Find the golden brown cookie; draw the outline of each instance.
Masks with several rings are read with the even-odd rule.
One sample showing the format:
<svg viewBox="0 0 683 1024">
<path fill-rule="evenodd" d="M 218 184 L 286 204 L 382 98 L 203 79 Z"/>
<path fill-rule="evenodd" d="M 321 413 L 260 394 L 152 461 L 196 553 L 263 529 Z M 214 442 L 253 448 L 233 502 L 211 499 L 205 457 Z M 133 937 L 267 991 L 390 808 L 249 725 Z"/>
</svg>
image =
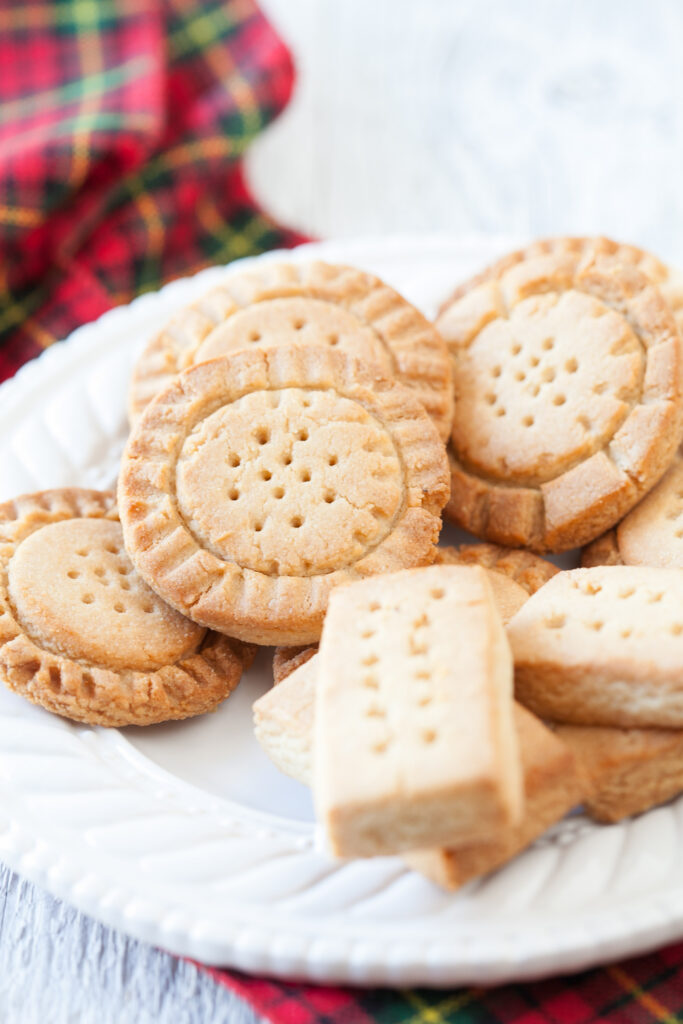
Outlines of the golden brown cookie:
<svg viewBox="0 0 683 1024">
<path fill-rule="evenodd" d="M 635 565 L 668 568 L 683 568 L 683 458 L 679 452 L 671 467 L 652 491 L 614 528 L 586 547 L 582 554 L 582 566 L 587 567 L 604 564 L 611 565 Z"/>
<path fill-rule="evenodd" d="M 452 492 L 446 515 L 485 540 L 542 551 L 558 551 L 589 542 L 620 519 L 659 479 L 671 463 L 681 436 L 683 408 L 681 401 L 682 343 L 671 311 L 658 289 L 620 248 L 600 241 L 562 239 L 540 244 L 500 262 L 459 291 L 436 321 L 454 360 L 455 410 L 450 449 Z"/>
<path fill-rule="evenodd" d="M 301 646 L 276 648 L 273 659 L 273 673 L 274 685 L 277 685 L 283 681 L 296 669 L 307 662 L 318 651 L 318 645 L 314 644 Z"/>
<path fill-rule="evenodd" d="M 89 490 L 63 489 L 26 495 L 0 506 L 0 675 L 9 688 L 53 712 L 77 721 L 110 726 L 143 725 L 200 714 L 215 708 L 237 685 L 251 653 L 237 642 L 204 630 L 163 603 L 137 575 L 126 553 L 113 495 Z"/>
<path fill-rule="evenodd" d="M 494 600 L 505 625 L 519 609 L 528 595 L 532 594 L 560 570 L 552 563 L 528 551 L 512 549 L 490 544 L 464 544 L 459 547 L 441 546 L 436 548 L 434 564 L 480 565 L 490 571 L 489 582 L 493 591 Z M 276 649 L 273 661 L 274 684 L 279 684 L 293 671 L 312 657 L 317 651 L 317 644 L 295 647 L 280 647 Z"/>
<path fill-rule="evenodd" d="M 629 729 L 561 725 L 556 727 L 556 734 L 573 751 L 579 767 L 586 780 L 585 809 L 591 816 L 600 821 L 612 823 L 662 804 L 683 792 L 683 731 L 679 729 Z"/>
<path fill-rule="evenodd" d="M 534 593 L 559 571 L 557 566 L 545 559 L 526 550 L 514 549 L 492 544 L 464 544 L 458 547 L 441 546 L 436 549 L 435 564 L 446 564 L 479 565 L 496 573 L 508 577 L 520 586 L 530 595 Z"/>
<path fill-rule="evenodd" d="M 527 601 L 508 625 L 507 632 L 514 656 L 516 698 L 542 719 L 584 725 L 683 728 L 683 570 L 624 566 L 600 566 L 559 573 Z"/>
<path fill-rule="evenodd" d="M 433 424 L 411 391 L 342 353 L 314 345 L 247 349 L 188 369 L 148 406 L 135 427 L 124 454 L 119 485 L 119 499 L 126 546 L 138 571 L 163 599 L 195 621 L 252 643 L 295 645 L 318 640 L 330 591 L 342 582 L 430 562 L 448 492 L 446 453 Z"/>
<path fill-rule="evenodd" d="M 129 400 L 130 420 L 135 420 L 150 400 L 168 385 L 175 374 L 193 365 L 246 347 L 317 343 L 374 363 L 386 376 L 393 377 L 411 389 L 432 417 L 444 442 L 449 435 L 452 412 L 452 385 L 450 361 L 445 346 L 434 326 L 416 309 L 380 279 L 359 269 L 316 262 L 308 264 L 264 263 L 255 270 L 232 275 L 197 302 L 182 311 L 146 346 L 133 371 Z"/>
</svg>

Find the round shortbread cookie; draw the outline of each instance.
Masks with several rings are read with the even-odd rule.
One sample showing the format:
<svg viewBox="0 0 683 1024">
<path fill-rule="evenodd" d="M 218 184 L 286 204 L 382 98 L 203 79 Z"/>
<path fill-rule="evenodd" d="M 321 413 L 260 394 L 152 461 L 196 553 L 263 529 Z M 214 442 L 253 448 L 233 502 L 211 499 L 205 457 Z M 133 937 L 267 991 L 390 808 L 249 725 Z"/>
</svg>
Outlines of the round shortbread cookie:
<svg viewBox="0 0 683 1024">
<path fill-rule="evenodd" d="M 464 544 L 458 547 L 446 546 L 437 548 L 435 562 L 443 564 L 479 565 L 496 573 L 510 578 L 530 595 L 534 593 L 559 571 L 557 566 L 545 559 L 526 550 L 514 549 L 492 544 Z"/>
<path fill-rule="evenodd" d="M 617 526 L 586 547 L 582 554 L 582 566 L 587 567 L 599 565 L 629 565 L 668 568 L 683 568 L 683 456 L 679 453 L 671 467 L 656 486 Z"/>
<path fill-rule="evenodd" d="M 187 370 L 148 406 L 135 427 L 124 454 L 119 485 L 119 501 L 127 548 L 141 576 L 170 604 L 199 623 L 251 642 L 297 644 L 318 640 L 330 590 L 342 582 L 430 562 L 441 525 L 440 514 L 448 495 L 448 470 L 445 450 L 429 417 L 412 392 L 346 355 L 317 345 L 245 349 Z"/>
<path fill-rule="evenodd" d="M 683 415 L 681 400 L 682 344 L 672 312 L 657 288 L 636 264 L 633 250 L 600 240 L 559 240 L 535 245 L 505 259 L 461 289 L 436 322 L 451 351 L 454 363 L 455 409 L 450 449 L 452 492 L 446 515 L 458 524 L 486 540 L 543 551 L 559 551 L 588 542 L 620 519 L 667 470 L 680 440 Z M 640 265 L 647 269 L 651 261 L 643 255 Z"/>
<path fill-rule="evenodd" d="M 434 326 L 415 308 L 376 276 L 354 268 L 316 262 L 308 264 L 264 264 L 255 270 L 232 276 L 197 302 L 178 313 L 162 331 L 147 344 L 133 371 L 128 409 L 133 422 L 149 402 L 179 372 L 193 365 L 246 347 L 317 343 L 372 363 L 386 376 L 393 377 L 412 390 L 434 421 L 443 441 L 449 437 L 452 413 L 452 377 L 447 349 Z"/>
<path fill-rule="evenodd" d="M 530 596 L 559 571 L 556 566 L 544 559 L 527 551 L 510 549 L 490 544 L 437 547 L 433 564 L 481 565 L 489 571 L 489 579 L 495 601 L 504 623 L 508 622 Z M 318 650 L 317 644 L 293 647 L 277 647 L 273 660 L 273 678 L 276 685 L 281 682 L 297 668 L 311 658 Z"/>
<path fill-rule="evenodd" d="M 240 643 L 207 631 L 165 604 L 139 577 L 125 551 L 113 494 L 77 489 L 64 489 L 23 496 L 0 507 L 0 675 L 9 688 L 53 712 L 77 721 L 109 726 L 144 725 L 205 713 L 225 699 L 238 683 L 250 653 Z"/>
</svg>

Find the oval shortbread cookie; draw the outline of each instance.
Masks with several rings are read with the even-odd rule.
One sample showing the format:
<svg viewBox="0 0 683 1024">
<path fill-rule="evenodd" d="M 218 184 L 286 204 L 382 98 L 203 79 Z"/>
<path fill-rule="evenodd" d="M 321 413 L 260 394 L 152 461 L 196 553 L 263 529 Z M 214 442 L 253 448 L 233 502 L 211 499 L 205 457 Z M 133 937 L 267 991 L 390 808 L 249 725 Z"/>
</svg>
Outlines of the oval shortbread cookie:
<svg viewBox="0 0 683 1024">
<path fill-rule="evenodd" d="M 529 595 L 533 593 L 559 571 L 552 563 L 530 552 L 506 548 L 490 544 L 446 546 L 436 548 L 434 564 L 479 565 L 489 570 L 489 580 L 495 602 L 504 624 L 508 622 L 524 603 Z M 277 647 L 273 660 L 273 675 L 275 685 L 279 684 L 297 668 L 310 659 L 317 651 L 317 644 L 293 647 Z"/>
<path fill-rule="evenodd" d="M 559 573 L 529 600 L 507 626 L 515 663 L 516 698 L 545 720 L 586 725 L 683 727 L 683 570 L 619 566 L 602 566 Z"/>
<path fill-rule="evenodd" d="M 150 400 L 168 385 L 173 376 L 192 365 L 247 347 L 314 342 L 375 364 L 385 376 L 393 377 L 411 389 L 432 417 L 443 441 L 449 436 L 452 413 L 452 377 L 447 348 L 433 325 L 416 309 L 380 279 L 359 269 L 316 262 L 308 264 L 264 264 L 256 270 L 234 275 L 191 306 L 181 311 L 146 347 L 133 370 L 128 408 L 134 421 Z"/>
<path fill-rule="evenodd" d="M 673 314 L 658 289 L 643 272 L 650 265 L 645 258 L 637 266 L 631 250 L 597 240 L 556 240 L 510 256 L 462 288 L 444 309 L 436 322 L 452 353 L 454 365 L 455 409 L 450 449 L 452 493 L 447 512 L 450 519 L 481 537 L 508 545 L 560 551 L 589 541 L 619 520 L 666 471 L 680 442 L 683 408 L 681 401 L 682 345 Z"/>
<path fill-rule="evenodd" d="M 611 530 L 586 547 L 582 554 L 582 566 L 587 567 L 598 565 L 635 565 L 668 568 L 683 568 L 683 457 L 679 454 L 671 467 L 657 485 L 621 522 L 615 529 Z"/>
<path fill-rule="evenodd" d="M 124 455 L 118 494 L 126 544 L 139 573 L 165 600 L 197 622 L 255 643 L 299 644 L 318 640 L 330 591 L 342 582 L 430 562 L 449 488 L 445 450 L 429 417 L 410 391 L 342 353 L 311 345 L 242 350 L 187 370 L 149 405 L 136 425 Z"/>
<path fill-rule="evenodd" d="M 0 675 L 9 688 L 53 712 L 78 721 L 109 726 L 143 725 L 200 714 L 216 707 L 236 687 L 250 653 L 239 643 L 205 630 L 170 608 L 138 577 L 125 551 L 113 494 L 67 488 L 27 495 L 0 506 Z"/>
</svg>

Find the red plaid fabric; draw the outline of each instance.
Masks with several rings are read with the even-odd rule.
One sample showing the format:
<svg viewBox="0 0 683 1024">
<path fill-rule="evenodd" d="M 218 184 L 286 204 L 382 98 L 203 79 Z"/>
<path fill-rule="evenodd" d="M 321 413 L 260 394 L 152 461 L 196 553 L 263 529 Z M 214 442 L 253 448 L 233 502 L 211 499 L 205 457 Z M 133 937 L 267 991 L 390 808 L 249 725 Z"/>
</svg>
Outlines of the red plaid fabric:
<svg viewBox="0 0 683 1024">
<path fill-rule="evenodd" d="M 236 973 L 212 971 L 213 977 L 247 1000 L 260 1015 L 276 1024 L 461 1024 L 620 1024 L 672 1024 L 683 1021 L 683 943 L 625 963 L 585 972 L 575 976 L 485 990 L 469 988 L 452 991 L 425 990 L 351 989 L 288 984 L 246 977 Z"/>
<path fill-rule="evenodd" d="M 27 0 L 0 1 L 0 379 L 79 324 L 177 275 L 303 239 L 272 222 L 249 196 L 238 160 L 253 137 L 287 103 L 294 75 L 287 50 L 251 0 Z M 683 944 L 637 960 L 569 978 L 483 991 L 359 990 L 278 983 L 218 970 L 210 974 L 249 1001 L 256 1011 L 277 1024 L 446 1024 L 582 1024 L 602 1020 L 615 1024 L 683 1021 Z"/>
<path fill-rule="evenodd" d="M 258 207 L 245 186 L 238 160 L 251 140 L 287 102 L 294 78 L 288 51 L 251 0 L 45 0 L 23 3 L 0 1 L 0 379 L 79 324 L 175 276 L 277 246 L 297 244 L 303 238 L 274 224 Z"/>
</svg>

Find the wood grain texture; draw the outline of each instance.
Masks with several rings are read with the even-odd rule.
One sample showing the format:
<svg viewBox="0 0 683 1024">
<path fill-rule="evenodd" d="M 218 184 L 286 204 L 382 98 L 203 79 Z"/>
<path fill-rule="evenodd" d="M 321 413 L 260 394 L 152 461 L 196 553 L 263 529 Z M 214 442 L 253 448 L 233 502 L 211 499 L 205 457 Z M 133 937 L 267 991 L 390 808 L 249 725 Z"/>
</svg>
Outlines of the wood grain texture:
<svg viewBox="0 0 683 1024">
<path fill-rule="evenodd" d="M 683 120 L 678 99 L 683 88 L 683 62 L 679 61 L 683 8 L 673 0 L 597 4 L 582 0 L 563 5 L 523 0 L 511 5 L 498 0 L 263 0 L 263 5 L 297 53 L 298 87 L 287 112 L 255 143 L 248 160 L 251 180 L 258 195 L 278 217 L 321 237 L 415 230 L 530 235 L 603 232 L 651 247 L 668 259 L 680 258 L 682 246 L 675 229 L 683 214 L 679 169 L 683 160 Z"/>
<path fill-rule="evenodd" d="M 0 866 L 0 1020 L 5 1024 L 197 1024 L 252 1024 L 258 1019 L 248 1006 L 189 962 L 178 959 L 99 924 Z"/>
<path fill-rule="evenodd" d="M 560 6 L 537 0 L 458 0 L 262 0 L 263 6 L 293 46 L 300 72 L 297 93 L 288 111 L 255 145 L 247 161 L 254 190 L 276 216 L 319 236 L 353 235 L 413 230 L 530 235 L 600 231 L 647 245 L 669 260 L 683 260 L 683 245 L 675 228 L 683 216 L 680 168 L 683 162 L 683 119 L 678 98 L 683 90 L 683 64 L 680 60 L 683 8 L 674 0 L 624 0 L 618 5 L 579 0 Z M 3 1024 L 145 1022 L 254 1022 L 255 1014 L 191 965 L 100 926 L 5 871 L 0 871 L 0 1018 Z"/>
</svg>

